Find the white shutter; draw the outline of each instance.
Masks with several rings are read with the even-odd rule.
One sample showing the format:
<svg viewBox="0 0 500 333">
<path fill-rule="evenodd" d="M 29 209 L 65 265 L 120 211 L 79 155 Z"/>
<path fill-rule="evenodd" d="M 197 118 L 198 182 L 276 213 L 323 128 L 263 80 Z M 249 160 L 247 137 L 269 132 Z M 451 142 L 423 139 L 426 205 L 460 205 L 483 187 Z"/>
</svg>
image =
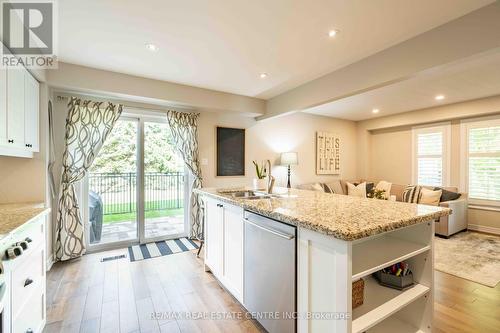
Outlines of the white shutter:
<svg viewBox="0 0 500 333">
<path fill-rule="evenodd" d="M 469 197 L 475 199 L 500 201 L 500 125 L 491 124 L 494 126 L 484 127 L 477 127 L 473 125 L 468 129 L 468 187 Z M 482 126 L 488 126 L 486 123 L 482 122 Z"/>
<path fill-rule="evenodd" d="M 415 154 L 415 160 L 414 164 L 416 175 L 415 179 L 418 185 L 443 186 L 444 184 L 444 166 L 445 162 L 443 161 L 445 148 L 444 146 L 445 136 L 445 127 L 441 126 L 440 127 L 424 128 L 418 128 L 414 129 L 414 140 L 416 145 Z"/>
</svg>

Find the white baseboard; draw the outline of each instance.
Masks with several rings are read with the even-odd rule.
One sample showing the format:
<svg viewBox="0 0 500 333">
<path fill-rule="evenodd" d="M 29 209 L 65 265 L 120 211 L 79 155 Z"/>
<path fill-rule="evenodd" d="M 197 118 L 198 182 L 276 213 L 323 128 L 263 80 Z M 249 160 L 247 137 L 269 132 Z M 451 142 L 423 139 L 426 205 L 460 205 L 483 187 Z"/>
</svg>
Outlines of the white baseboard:
<svg viewBox="0 0 500 333">
<path fill-rule="evenodd" d="M 46 270 L 47 272 L 50 271 L 50 270 L 53 265 L 55 261 L 54 262 L 54 257 L 55 256 L 51 255 L 47 257 L 46 262 Z"/>
<path fill-rule="evenodd" d="M 468 229 L 470 230 L 488 233 L 500 235 L 500 228 L 491 227 L 474 224 L 468 224 Z"/>
</svg>

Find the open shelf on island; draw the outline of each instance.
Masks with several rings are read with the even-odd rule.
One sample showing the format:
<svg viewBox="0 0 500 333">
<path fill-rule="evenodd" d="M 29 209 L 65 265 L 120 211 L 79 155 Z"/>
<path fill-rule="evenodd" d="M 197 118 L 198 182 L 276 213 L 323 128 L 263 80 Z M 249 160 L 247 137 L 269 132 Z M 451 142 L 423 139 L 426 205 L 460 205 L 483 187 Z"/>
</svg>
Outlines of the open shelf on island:
<svg viewBox="0 0 500 333">
<path fill-rule="evenodd" d="M 371 328 L 366 331 L 368 333 L 386 333 L 390 332 L 405 333 L 423 333 L 421 330 L 395 317 L 391 316 L 375 326 Z"/>
<path fill-rule="evenodd" d="M 430 249 L 430 245 L 425 245 L 389 236 L 384 236 L 353 245 L 352 250 L 352 280 L 355 281 L 361 278 L 379 270 L 422 253 Z"/>
<path fill-rule="evenodd" d="M 358 333 L 363 332 L 383 321 L 412 302 L 418 299 L 428 293 L 430 289 L 424 285 L 416 284 L 412 287 L 404 291 L 400 291 L 379 285 L 374 278 L 370 277 L 365 279 L 364 304 L 353 310 L 352 333 Z M 405 332 L 407 331 L 389 330 L 385 332 Z M 409 332 L 417 332 L 417 330 L 411 331 Z"/>
</svg>

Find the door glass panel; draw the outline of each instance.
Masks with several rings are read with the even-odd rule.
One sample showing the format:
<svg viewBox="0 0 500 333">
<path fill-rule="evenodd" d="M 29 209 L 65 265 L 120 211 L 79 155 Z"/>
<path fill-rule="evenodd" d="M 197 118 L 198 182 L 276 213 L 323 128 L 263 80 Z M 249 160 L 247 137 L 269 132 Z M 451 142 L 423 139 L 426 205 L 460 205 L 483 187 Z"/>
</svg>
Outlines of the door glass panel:
<svg viewBox="0 0 500 333">
<path fill-rule="evenodd" d="M 137 239 L 137 198 L 136 194 L 137 166 L 137 134 L 138 122 L 133 120 L 118 120 L 95 160 L 88 174 L 89 189 L 88 194 L 88 217 L 89 243 L 92 245 Z"/>
<path fill-rule="evenodd" d="M 144 122 L 144 200 L 145 234 L 145 239 L 158 238 L 167 238 L 174 235 L 181 235 L 186 232 L 184 224 L 184 163 L 173 146 L 167 123 L 148 122 Z"/>
</svg>

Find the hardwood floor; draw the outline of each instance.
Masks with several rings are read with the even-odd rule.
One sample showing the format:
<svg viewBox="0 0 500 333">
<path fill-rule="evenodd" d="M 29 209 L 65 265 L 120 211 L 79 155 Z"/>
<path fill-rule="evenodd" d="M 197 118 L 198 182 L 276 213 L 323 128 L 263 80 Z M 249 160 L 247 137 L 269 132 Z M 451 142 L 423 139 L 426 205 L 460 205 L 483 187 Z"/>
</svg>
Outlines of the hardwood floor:
<svg viewBox="0 0 500 333">
<path fill-rule="evenodd" d="M 245 311 L 225 290 L 221 288 L 210 273 L 204 272 L 202 260 L 197 258 L 192 251 L 130 263 L 128 258 L 104 262 L 99 262 L 102 257 L 124 253 L 125 249 L 107 252 L 91 254 L 72 262 L 55 264 L 47 276 L 47 324 L 44 332 L 172 332 L 260 332 L 255 323 L 245 318 Z M 158 316 L 152 318 L 152 313 L 187 312 L 188 310 L 197 312 L 240 313 L 242 318 L 218 320 L 180 320 Z"/>
<path fill-rule="evenodd" d="M 487 287 L 479 284 L 444 273 L 436 271 L 435 278 L 435 291 L 434 326 L 433 333 L 449 333 L 453 332 L 462 333 L 496 333 L 500 332 L 500 283 L 494 288 Z"/>
<path fill-rule="evenodd" d="M 260 332 L 259 327 L 251 320 L 246 319 L 244 310 L 225 290 L 221 288 L 210 273 L 204 272 L 202 260 L 197 258 L 193 252 L 187 252 L 130 263 L 128 258 L 101 263 L 102 257 L 124 253 L 125 249 L 88 255 L 72 262 L 55 264 L 47 276 L 47 324 L 44 332 L 184 332 Z M 490 288 L 440 272 L 436 272 L 434 333 L 500 332 L 500 284 L 494 288 Z M 242 317 L 219 320 L 186 320 L 156 316 L 152 317 L 152 313 L 168 313 L 172 311 L 203 313 L 237 313 Z"/>
</svg>

